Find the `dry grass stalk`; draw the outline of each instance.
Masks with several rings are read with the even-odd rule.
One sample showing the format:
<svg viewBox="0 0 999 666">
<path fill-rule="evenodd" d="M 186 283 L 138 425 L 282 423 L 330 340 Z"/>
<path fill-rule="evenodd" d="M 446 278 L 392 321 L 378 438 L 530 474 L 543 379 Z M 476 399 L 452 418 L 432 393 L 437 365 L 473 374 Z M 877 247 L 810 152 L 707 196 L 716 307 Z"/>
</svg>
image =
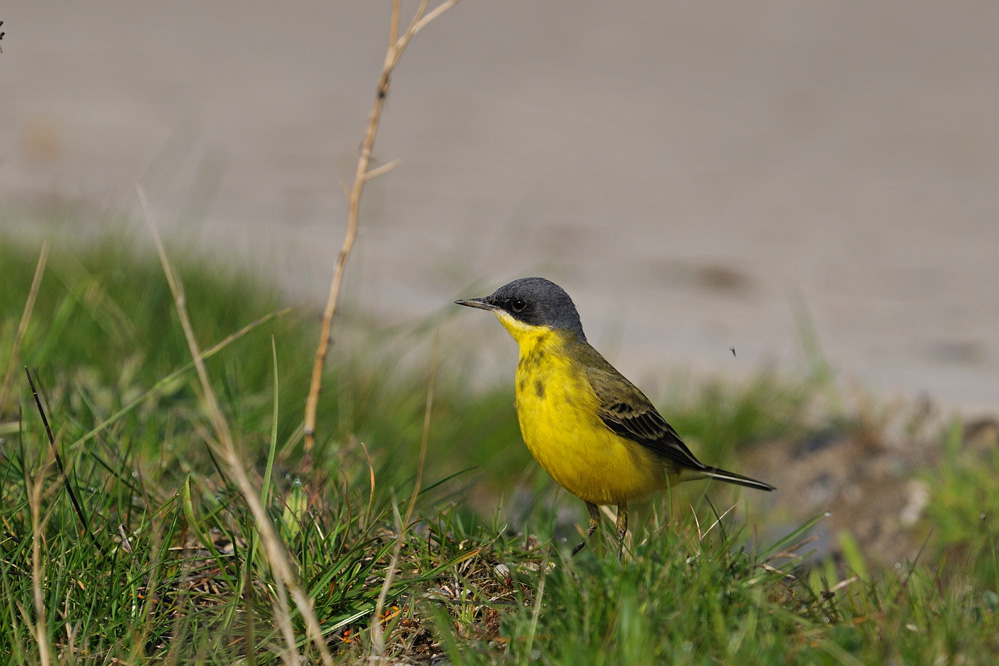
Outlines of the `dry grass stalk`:
<svg viewBox="0 0 999 666">
<path fill-rule="evenodd" d="M 13 380 L 15 370 L 19 364 L 20 352 L 20 347 L 33 311 L 41 281 L 46 266 L 49 249 L 49 245 L 46 241 L 42 246 L 33 279 L 15 337 L 7 369 L 0 392 L 0 415 L 6 406 Z"/>
<path fill-rule="evenodd" d="M 141 188 L 137 187 L 138 196 L 175 302 L 175 307 L 197 371 L 206 404 L 206 410 L 212 422 L 220 455 L 227 465 L 254 517 L 276 584 L 278 599 L 274 604 L 275 615 L 288 649 L 283 656 L 286 663 L 298 665 L 301 661 L 292 624 L 287 595 L 289 591 L 307 627 L 309 636 L 320 653 L 324 664 L 332 666 L 332 658 L 323 640 L 321 628 L 312 610 L 312 605 L 308 597 L 297 584 L 288 557 L 244 468 L 229 427 L 219 405 L 205 368 L 204 361 L 187 314 L 183 287 L 173 270 L 151 215 L 145 195 Z"/>
<path fill-rule="evenodd" d="M 40 470 L 36 479 L 32 481 L 28 478 L 29 472 L 25 469 L 26 482 L 31 489 L 29 500 L 32 524 L 32 584 L 35 622 L 32 632 L 35 636 L 39 650 L 39 663 L 43 666 L 48 666 L 51 662 L 51 647 L 49 643 L 44 590 L 43 582 L 46 578 L 43 560 L 42 546 L 44 538 L 43 527 L 49 516 L 42 517 L 44 480 L 48 462 L 46 462 Z M 30 620 L 25 614 L 25 621 L 31 626 Z"/>
<path fill-rule="evenodd" d="M 320 337 L 316 353 L 306 405 L 304 424 L 305 450 L 310 452 L 315 442 L 315 421 L 323 370 L 331 339 L 331 323 L 336 310 L 346 262 L 354 243 L 357 232 L 359 203 L 364 186 L 367 181 L 390 170 L 397 162 L 369 170 L 373 148 L 386 98 L 388 94 L 390 77 L 402 54 L 413 36 L 429 23 L 459 2 L 459 0 L 446 0 L 427 13 L 429 0 L 422 0 L 405 33 L 398 37 L 401 0 L 394 0 L 391 13 L 389 44 L 377 90 L 376 99 L 367 120 L 353 184 L 349 192 L 348 226 L 342 247 L 338 256 L 327 302 L 322 319 Z"/>
</svg>

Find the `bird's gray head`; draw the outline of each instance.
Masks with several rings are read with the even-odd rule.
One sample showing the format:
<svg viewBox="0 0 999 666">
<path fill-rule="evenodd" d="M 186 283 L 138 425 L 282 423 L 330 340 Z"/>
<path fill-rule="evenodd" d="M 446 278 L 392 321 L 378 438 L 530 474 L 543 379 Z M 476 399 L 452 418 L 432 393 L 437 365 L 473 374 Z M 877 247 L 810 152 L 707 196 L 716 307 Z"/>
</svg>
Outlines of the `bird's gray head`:
<svg viewBox="0 0 999 666">
<path fill-rule="evenodd" d="M 578 313 L 569 295 L 558 285 L 544 278 L 530 277 L 515 280 L 499 288 L 492 294 L 483 298 L 457 300 L 457 304 L 493 311 L 502 311 L 518 321 L 531 326 L 547 326 L 553 329 L 575 332 L 583 341 L 585 338 Z"/>
</svg>

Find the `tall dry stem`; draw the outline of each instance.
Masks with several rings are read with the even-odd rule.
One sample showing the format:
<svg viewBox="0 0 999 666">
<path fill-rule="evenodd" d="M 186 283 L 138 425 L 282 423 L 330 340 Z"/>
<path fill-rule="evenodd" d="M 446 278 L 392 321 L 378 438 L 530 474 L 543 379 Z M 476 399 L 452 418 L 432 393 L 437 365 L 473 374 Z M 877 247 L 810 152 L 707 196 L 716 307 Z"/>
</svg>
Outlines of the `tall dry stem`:
<svg viewBox="0 0 999 666">
<path fill-rule="evenodd" d="M 273 604 L 277 623 L 286 642 L 287 650 L 283 656 L 285 662 L 291 664 L 301 663 L 287 595 L 289 591 L 307 628 L 308 634 L 320 654 L 324 664 L 332 666 L 333 660 L 323 640 L 322 631 L 313 611 L 311 600 L 296 582 L 289 558 L 244 467 L 243 461 L 236 447 L 230 428 L 218 402 L 207 373 L 203 355 L 198 345 L 186 309 L 186 301 L 182 284 L 173 270 L 154 222 L 143 190 L 137 186 L 138 196 L 175 303 L 175 307 L 199 378 L 208 414 L 214 428 L 218 453 L 235 480 L 254 518 L 266 556 L 276 583 L 277 601 Z"/>
<path fill-rule="evenodd" d="M 457 4 L 460 0 L 446 0 L 427 13 L 429 0 L 422 0 L 405 33 L 398 37 L 401 0 L 394 0 L 391 9 L 389 43 L 382 72 L 378 84 L 375 102 L 368 116 L 353 184 L 349 192 L 348 224 L 344 241 L 338 256 L 327 302 L 322 319 L 320 337 L 313 366 L 309 393 L 307 398 L 304 423 L 305 451 L 311 451 L 315 442 L 315 420 L 325 361 L 331 340 L 331 323 L 336 310 L 346 262 L 352 249 L 357 233 L 359 204 L 365 183 L 373 178 L 387 172 L 398 163 L 392 162 L 382 167 L 369 170 L 373 148 L 386 98 L 388 94 L 390 77 L 402 54 L 413 36 L 433 20 Z"/>
<path fill-rule="evenodd" d="M 7 404 L 12 385 L 14 374 L 19 364 L 20 354 L 20 348 L 30 320 L 45 269 L 49 250 L 49 245 L 46 241 L 42 246 L 32 282 L 15 336 L 9 361 L 0 392 L 0 414 L 1 416 Z"/>
<path fill-rule="evenodd" d="M 43 528 L 47 518 L 42 517 L 42 510 L 45 473 L 48 463 L 46 462 L 39 471 L 37 478 L 29 483 L 30 490 L 29 502 L 32 524 L 32 585 L 35 621 L 33 629 L 39 650 L 39 663 L 43 666 L 48 666 L 52 659 L 52 649 L 48 640 L 48 624 L 44 591 L 45 569 L 42 548 L 44 535 Z M 26 480 L 29 473 L 25 470 Z"/>
</svg>

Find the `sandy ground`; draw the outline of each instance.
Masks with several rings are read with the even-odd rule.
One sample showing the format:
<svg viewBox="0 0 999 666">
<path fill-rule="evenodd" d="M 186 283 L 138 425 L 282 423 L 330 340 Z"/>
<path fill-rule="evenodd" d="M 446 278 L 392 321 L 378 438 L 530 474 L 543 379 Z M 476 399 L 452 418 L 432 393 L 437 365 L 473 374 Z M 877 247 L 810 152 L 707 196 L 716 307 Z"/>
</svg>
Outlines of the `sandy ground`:
<svg viewBox="0 0 999 666">
<path fill-rule="evenodd" d="M 952 3 L 874 2 L 556 2 L 467 0 L 415 38 L 395 76 L 375 156 L 381 164 L 399 158 L 402 165 L 366 190 L 361 237 L 348 272 L 347 294 L 392 321 L 418 319 L 445 309 L 454 297 L 481 295 L 513 277 L 543 273 L 561 283 L 574 296 L 591 340 L 654 397 L 664 396 L 673 370 L 741 378 L 768 364 L 794 370 L 803 357 L 796 313 L 806 310 L 833 366 L 877 395 L 928 396 L 971 413 L 999 407 L 999 3 L 989 0 Z M 79 205 L 66 233 L 92 233 L 110 211 L 137 212 L 134 184 L 142 183 L 168 235 L 205 246 L 222 261 L 253 262 L 303 300 L 322 302 L 344 229 L 347 207 L 338 180 L 350 177 L 387 41 L 387 2 L 353 1 L 146 3 L 108 0 L 84 3 L 3 3 L 0 79 L 0 226 L 22 234 L 25 214 Z M 445 342 L 489 340 L 494 348 L 482 364 L 512 373 L 513 347 L 493 320 L 463 310 L 444 324 Z"/>
</svg>

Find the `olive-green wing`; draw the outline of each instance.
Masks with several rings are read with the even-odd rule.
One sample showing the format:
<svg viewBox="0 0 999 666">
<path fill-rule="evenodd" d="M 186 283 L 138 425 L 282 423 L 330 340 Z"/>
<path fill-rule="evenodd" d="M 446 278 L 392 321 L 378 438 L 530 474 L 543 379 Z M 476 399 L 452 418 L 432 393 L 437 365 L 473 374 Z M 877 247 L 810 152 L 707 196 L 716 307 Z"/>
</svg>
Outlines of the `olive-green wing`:
<svg viewBox="0 0 999 666">
<path fill-rule="evenodd" d="M 604 424 L 615 433 L 647 448 L 659 455 L 682 466 L 699 470 L 706 468 L 689 450 L 676 432 L 658 412 L 645 395 L 600 356 L 598 361 L 591 359 L 585 374 L 599 401 L 599 415 Z"/>
</svg>

